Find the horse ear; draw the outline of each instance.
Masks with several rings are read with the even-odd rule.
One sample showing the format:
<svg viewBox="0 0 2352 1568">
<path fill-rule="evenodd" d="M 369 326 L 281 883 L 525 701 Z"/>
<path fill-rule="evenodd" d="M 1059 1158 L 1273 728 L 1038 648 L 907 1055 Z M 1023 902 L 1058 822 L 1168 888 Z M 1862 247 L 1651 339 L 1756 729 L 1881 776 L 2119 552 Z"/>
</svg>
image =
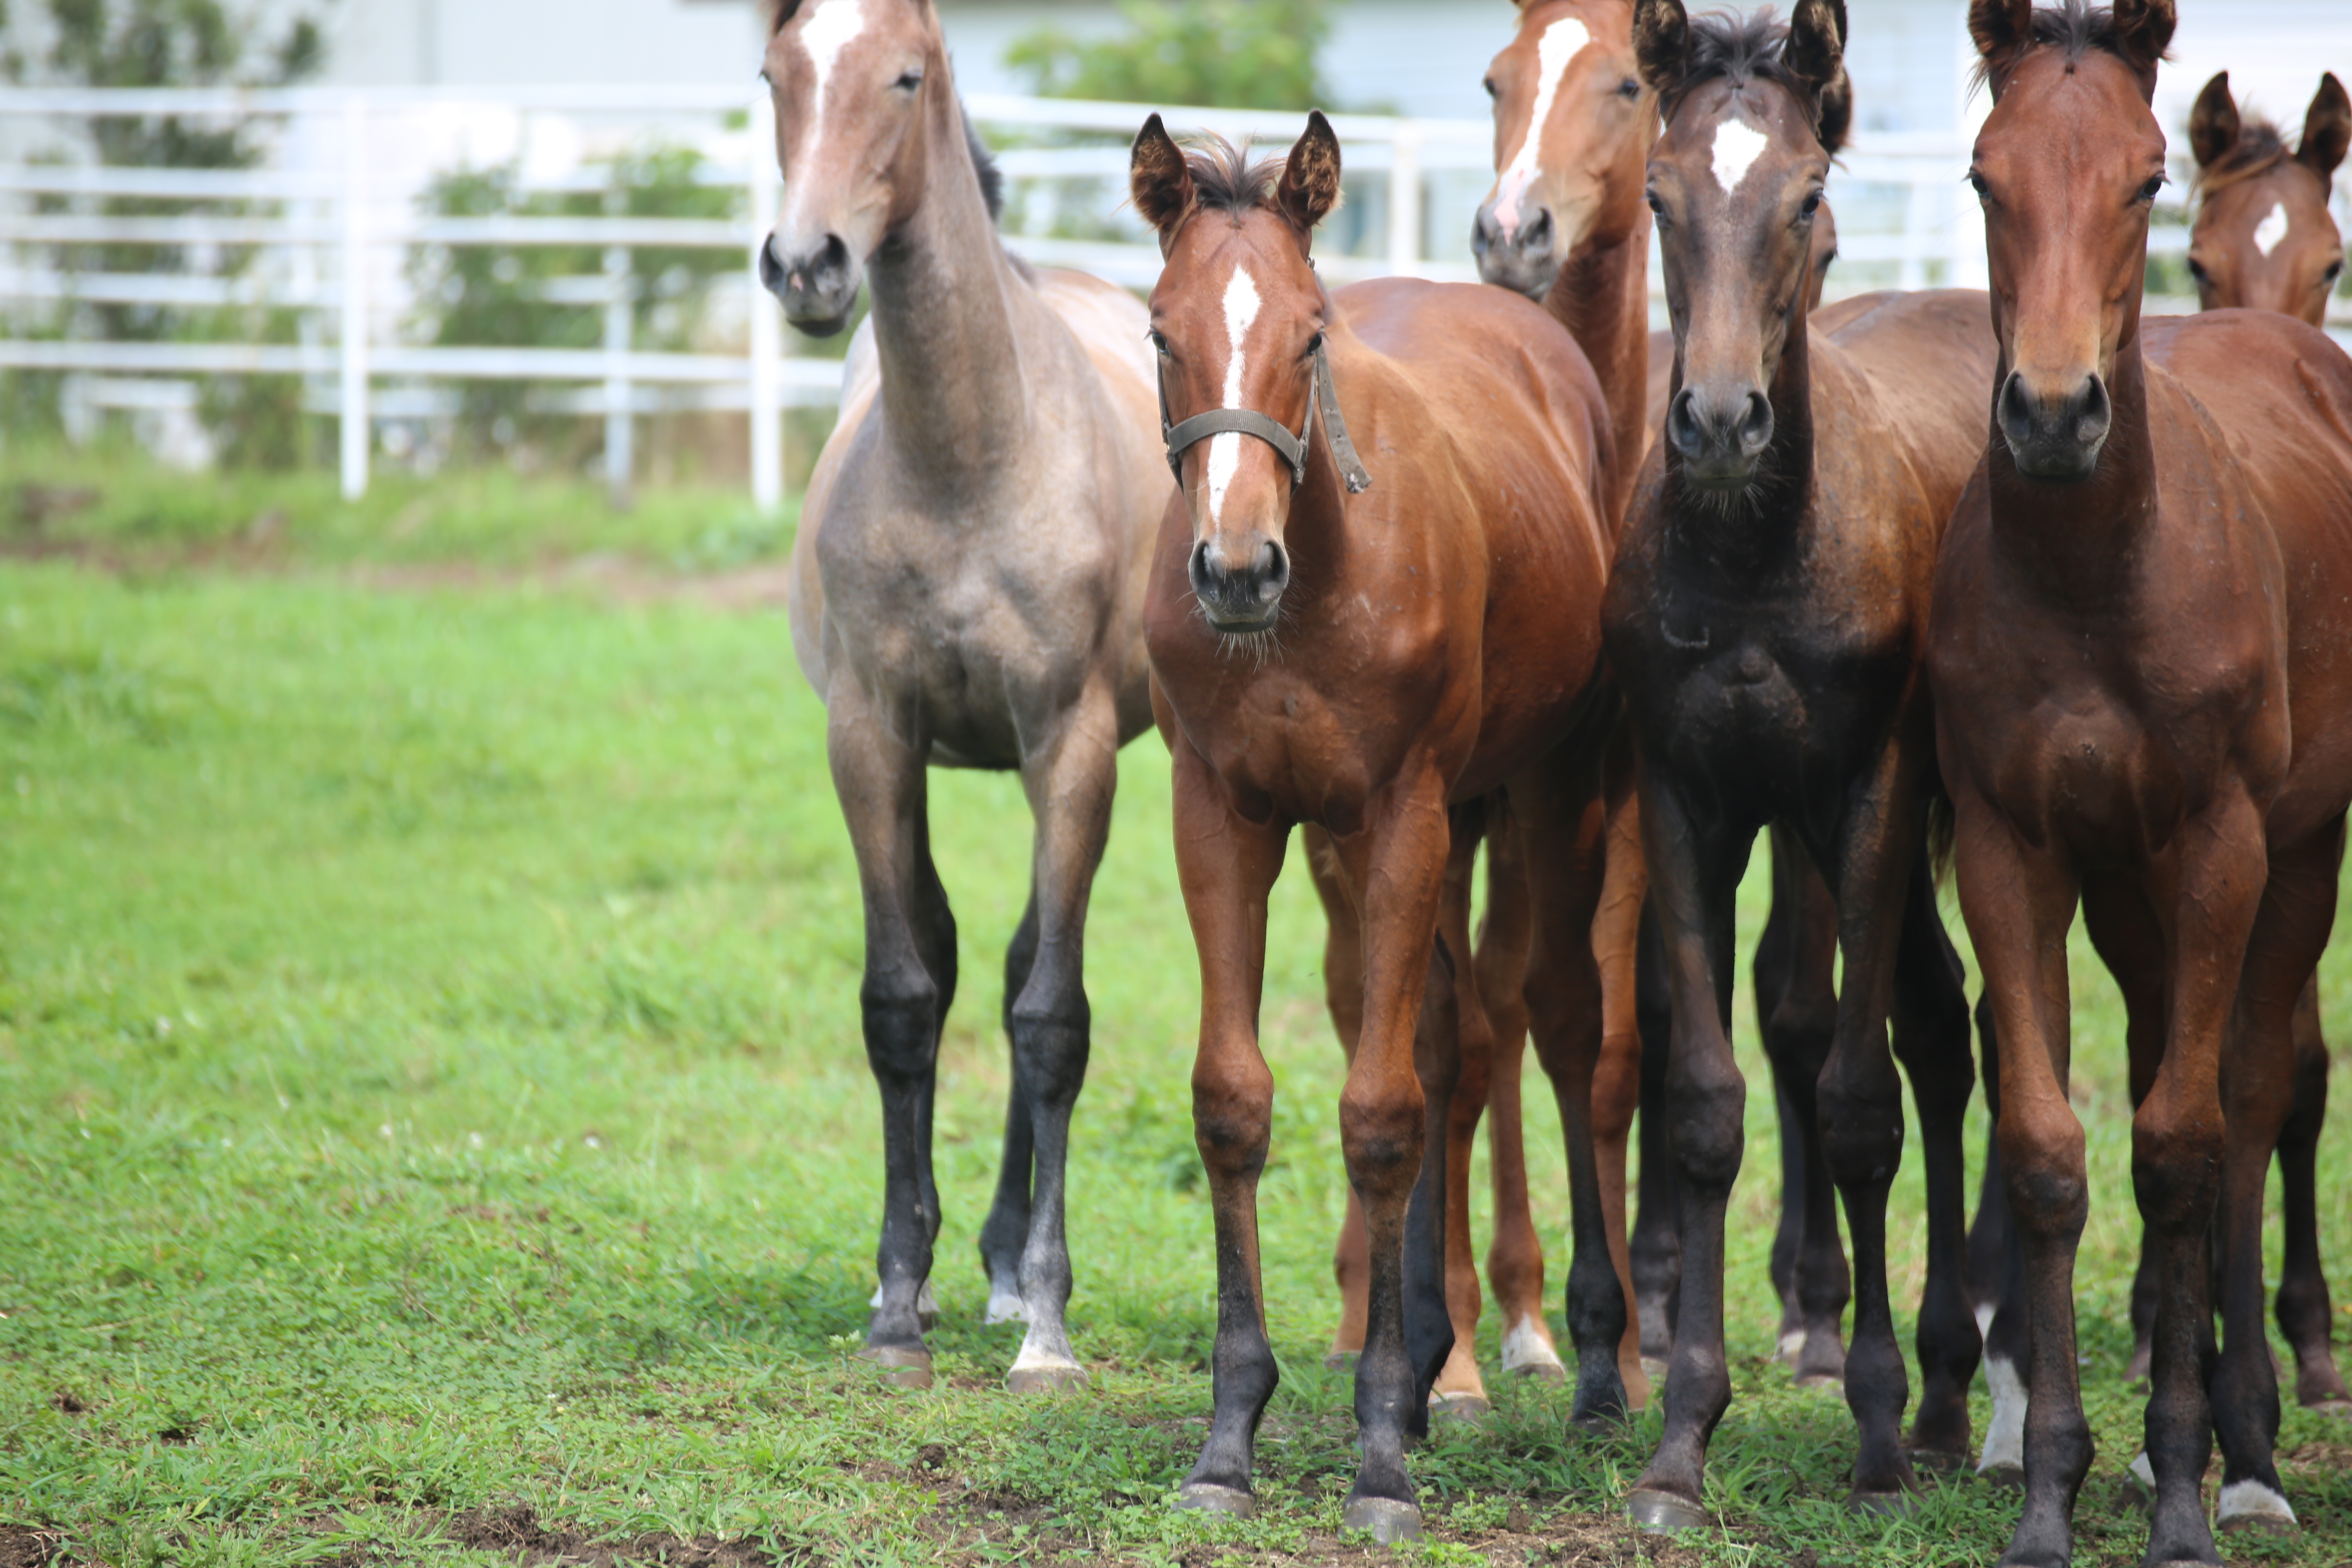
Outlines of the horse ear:
<svg viewBox="0 0 2352 1568">
<path fill-rule="evenodd" d="M 2127 61 L 2143 73 L 2153 72 L 2168 48 L 2177 24 L 2177 11 L 2174 0 L 2115 0 L 2113 15 L 2117 36 Z"/>
<path fill-rule="evenodd" d="M 2216 74 L 2200 91 L 2193 106 L 2188 129 L 2193 155 L 2200 169 L 2209 168 L 2236 146 L 2241 132 L 2241 118 L 2230 85 L 2228 70 Z"/>
<path fill-rule="evenodd" d="M 1843 0 L 1798 0 L 1792 16 L 1784 58 L 1794 74 L 1818 96 L 1843 74 L 1843 48 L 1845 33 L 1845 10 Z"/>
<path fill-rule="evenodd" d="M 1339 204 L 1341 191 L 1341 158 L 1339 139 L 1321 110 L 1310 110 L 1307 126 L 1288 155 L 1276 194 L 1279 208 L 1304 237 Z"/>
<path fill-rule="evenodd" d="M 1968 22 L 1970 37 L 1989 70 L 1999 75 L 2013 57 L 2032 43 L 2033 0 L 1971 0 Z"/>
<path fill-rule="evenodd" d="M 1653 90 L 1663 94 L 1681 81 L 1686 74 L 1689 40 L 1688 18 L 1681 0 L 1637 0 L 1633 28 L 1636 58 L 1643 79 Z"/>
<path fill-rule="evenodd" d="M 2296 159 L 2318 175 L 2324 184 L 2331 182 L 2335 171 L 2352 146 L 2352 99 L 2334 73 L 2324 73 L 2321 84 L 2308 110 Z"/>
<path fill-rule="evenodd" d="M 1132 145 L 1130 163 L 1130 193 L 1136 209 L 1160 234 L 1164 250 L 1174 231 L 1194 204 L 1194 186 L 1183 153 L 1165 129 L 1160 116 L 1155 112 L 1149 117 Z"/>
<path fill-rule="evenodd" d="M 1837 75 L 1820 93 L 1818 140 L 1825 153 L 1834 158 L 1845 144 L 1852 124 L 1853 97 L 1850 78 L 1842 66 Z"/>
</svg>

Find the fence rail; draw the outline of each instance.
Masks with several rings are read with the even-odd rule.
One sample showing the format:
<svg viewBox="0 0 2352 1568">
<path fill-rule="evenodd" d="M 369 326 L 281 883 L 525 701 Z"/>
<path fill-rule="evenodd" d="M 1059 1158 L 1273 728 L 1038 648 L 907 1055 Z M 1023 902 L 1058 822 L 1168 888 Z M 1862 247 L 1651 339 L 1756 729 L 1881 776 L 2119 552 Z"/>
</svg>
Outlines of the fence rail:
<svg viewBox="0 0 2352 1568">
<path fill-rule="evenodd" d="M 782 499 L 782 409 L 837 400 L 839 361 L 785 354 L 780 314 L 759 291 L 751 262 L 770 228 L 779 192 L 769 102 L 742 89 L 530 87 L 502 89 L 13 89 L 0 96 L 0 132 L 26 121 L 168 115 L 282 121 L 281 150 L 311 139 L 310 163 L 234 171 L 110 166 L 91 163 L 0 162 L 0 307 L 10 300 L 186 308 L 268 305 L 304 312 L 300 343 L 0 339 L 0 368 L 68 372 L 86 378 L 83 398 L 146 410 L 192 406 L 188 376 L 293 375 L 310 379 L 307 405 L 338 417 L 343 491 L 355 498 L 368 484 L 373 422 L 449 406 L 429 384 L 484 379 L 554 383 L 535 405 L 604 416 L 606 475 L 618 494 L 627 489 L 635 416 L 678 406 L 742 409 L 750 420 L 753 499 L 764 509 Z M 621 215 L 439 216 L 415 211 L 414 188 L 386 189 L 374 144 L 388 116 L 488 108 L 519 115 L 742 118 L 696 180 L 743 192 L 742 219 L 652 218 Z M 1351 179 L 1380 208 L 1351 252 L 1327 246 L 1318 263 L 1334 282 L 1393 273 L 1471 281 L 1466 207 L 1490 173 L 1491 130 L 1485 122 L 1334 115 Z M 604 346 L 593 350 L 404 345 L 381 330 L 385 254 L 418 246 L 592 248 L 603 256 L 600 271 L 536 282 L 542 302 L 604 308 Z M 1873 285 L 1982 284 L 1981 218 L 1958 186 L 1965 150 L 1950 137 L 1878 136 L 1851 150 L 1832 180 L 1848 287 L 1856 269 Z M 1152 106 L 976 95 L 966 101 L 974 121 L 1013 140 L 996 158 L 1014 189 L 1074 192 L 1097 234 L 1115 230 L 1110 206 L 1126 184 L 1126 139 Z M 748 319 L 742 354 L 645 352 L 631 344 L 629 258 L 639 248 L 736 251 L 748 262 L 732 286 Z M 1132 288 L 1149 287 L 1160 270 L 1157 247 L 1129 220 L 1125 239 L 1007 231 L 1007 247 L 1038 264 L 1076 267 Z M 270 273 L 58 271 L 40 253 L 62 245 L 282 253 L 289 263 Z M 1297 114 L 1197 108 L 1160 111 L 1172 124 L 1285 144 L 1297 132 Z M 145 215 L 27 210 L 62 198 L 219 204 L 225 210 Z M 534 175 L 530 193 L 593 193 L 608 187 L 593 172 L 572 169 Z M 2185 229 L 2152 233 L 2151 254 L 2185 252 Z M 1664 319 L 1653 258 L 1654 317 Z"/>
</svg>

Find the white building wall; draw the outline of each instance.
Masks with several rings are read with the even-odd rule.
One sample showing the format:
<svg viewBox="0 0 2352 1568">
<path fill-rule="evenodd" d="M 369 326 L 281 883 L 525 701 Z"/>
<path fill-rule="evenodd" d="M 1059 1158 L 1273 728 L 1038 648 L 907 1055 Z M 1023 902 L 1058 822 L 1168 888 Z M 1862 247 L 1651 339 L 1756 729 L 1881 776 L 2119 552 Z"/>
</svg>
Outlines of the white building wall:
<svg viewBox="0 0 2352 1568">
<path fill-rule="evenodd" d="M 331 51 L 326 80 L 331 84 L 470 86 L 592 84 L 677 85 L 748 84 L 760 68 L 761 7 L 747 0 L 341 0 L 330 9 Z"/>
</svg>

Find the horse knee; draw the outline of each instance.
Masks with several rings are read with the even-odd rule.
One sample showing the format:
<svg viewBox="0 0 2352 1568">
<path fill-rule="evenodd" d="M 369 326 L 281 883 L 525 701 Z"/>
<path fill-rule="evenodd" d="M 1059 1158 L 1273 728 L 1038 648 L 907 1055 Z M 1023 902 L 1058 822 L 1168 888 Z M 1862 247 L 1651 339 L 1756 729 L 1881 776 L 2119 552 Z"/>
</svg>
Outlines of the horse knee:
<svg viewBox="0 0 2352 1568">
<path fill-rule="evenodd" d="M 1636 1035 L 1604 1037 L 1593 1077 L 1591 1100 L 1591 1126 L 1597 1143 L 1622 1143 L 1628 1138 L 1640 1103 L 1641 1044 Z"/>
<path fill-rule="evenodd" d="M 940 996 L 937 985 L 926 974 L 898 971 L 869 971 L 861 984 L 860 1000 L 864 1037 L 871 1069 L 877 1078 L 902 1081 L 926 1079 L 935 1067 L 939 1028 Z"/>
<path fill-rule="evenodd" d="M 1674 1074 L 1668 1084 L 1667 1121 L 1676 1167 L 1685 1179 L 1700 1186 L 1727 1191 L 1737 1175 L 1744 1152 L 1745 1083 L 1735 1068 L 1726 1063 L 1712 1069 Z"/>
<path fill-rule="evenodd" d="M 2088 1199 L 2085 1141 L 2081 1125 L 2065 1110 L 2031 1111 L 2020 1106 L 2004 1114 L 1998 1124 L 1998 1149 L 2008 1190 L 2012 1223 L 2021 1230 L 2048 1237 L 2079 1236 L 2087 1217 Z"/>
<path fill-rule="evenodd" d="M 2201 1226 L 2209 1221 L 2218 1194 L 2226 1136 L 2218 1104 L 2209 1114 L 2180 1106 L 2174 1096 L 2152 1091 L 2143 1102 L 2133 1119 L 2133 1171 L 2135 1190 L 2144 1219 L 2153 1227 L 2176 1231 Z"/>
<path fill-rule="evenodd" d="M 1883 1071 L 1844 1064 L 1822 1080 L 1815 1101 L 1822 1151 L 1833 1179 L 1842 1185 L 1874 1185 L 1891 1182 L 1900 1161 L 1905 1137 L 1899 1080 L 1889 1064 L 1879 1064 Z"/>
<path fill-rule="evenodd" d="M 1369 1202 L 1379 1194 L 1402 1194 L 1416 1177 L 1423 1155 L 1424 1104 L 1416 1084 L 1392 1087 L 1350 1084 L 1343 1091 L 1340 1100 L 1342 1147 L 1351 1178 Z"/>
<path fill-rule="evenodd" d="M 1211 1175 L 1254 1176 L 1262 1170 L 1270 1142 L 1273 1087 L 1271 1073 L 1255 1052 L 1204 1057 L 1196 1064 L 1193 1078 L 1193 1111 L 1196 1145 Z"/>
</svg>

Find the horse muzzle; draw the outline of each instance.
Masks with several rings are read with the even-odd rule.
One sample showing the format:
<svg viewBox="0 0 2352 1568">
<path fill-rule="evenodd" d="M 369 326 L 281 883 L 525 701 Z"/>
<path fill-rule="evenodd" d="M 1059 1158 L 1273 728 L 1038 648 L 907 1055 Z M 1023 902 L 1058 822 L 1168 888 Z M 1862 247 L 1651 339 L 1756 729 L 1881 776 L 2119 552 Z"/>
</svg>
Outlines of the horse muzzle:
<svg viewBox="0 0 2352 1568">
<path fill-rule="evenodd" d="M 1774 418 L 1769 400 L 1761 392 L 1748 387 L 1733 394 L 1706 395 L 1687 385 L 1676 394 L 1667 411 L 1664 435 L 1679 459 L 1684 480 L 1708 490 L 1738 490 L 1749 484 L 1774 433 Z"/>
<path fill-rule="evenodd" d="M 1290 578 L 1290 560 L 1281 542 L 1260 535 L 1246 535 L 1230 542 L 1215 537 L 1197 541 L 1188 563 L 1188 579 L 1208 621 L 1219 633 L 1245 637 L 1271 629 L 1278 618 L 1281 598 Z"/>
<path fill-rule="evenodd" d="M 2112 423 L 2112 405 L 2102 377 L 2088 374 L 2072 387 L 2055 395 L 2033 392 L 2021 374 L 2012 372 L 2000 391 L 1998 422 L 2019 471 L 2031 478 L 2055 482 L 2078 482 L 2092 477 Z"/>
<path fill-rule="evenodd" d="M 1497 216 L 1498 203 L 1491 201 L 1479 208 L 1473 227 L 1472 247 L 1482 281 L 1515 290 L 1540 302 L 1551 289 L 1565 258 L 1558 240 L 1558 225 L 1549 205 L 1520 206 L 1521 220 L 1507 226 Z"/>
<path fill-rule="evenodd" d="M 828 232 L 811 245 L 788 246 L 782 233 L 772 234 L 758 254 L 760 282 L 781 300 L 787 319 L 798 330 L 813 337 L 830 337 L 842 330 L 854 309 L 862 272 L 843 238 Z"/>
</svg>

